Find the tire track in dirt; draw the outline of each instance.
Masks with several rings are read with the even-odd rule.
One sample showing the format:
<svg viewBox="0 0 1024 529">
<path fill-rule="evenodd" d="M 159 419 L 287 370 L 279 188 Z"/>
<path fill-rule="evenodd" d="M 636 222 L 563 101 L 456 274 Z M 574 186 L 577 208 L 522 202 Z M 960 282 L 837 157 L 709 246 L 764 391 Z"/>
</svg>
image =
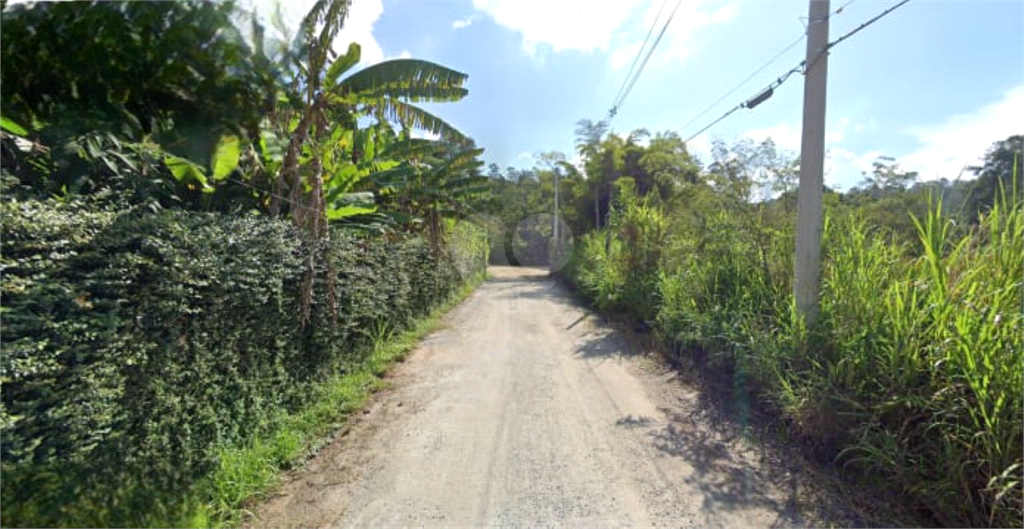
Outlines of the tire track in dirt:
<svg viewBox="0 0 1024 529">
<path fill-rule="evenodd" d="M 347 434 L 336 439 L 303 469 L 290 475 L 277 495 L 257 508 L 252 527 L 397 527 L 420 526 L 471 527 L 622 527 L 626 526 L 745 527 L 846 525 L 853 522 L 787 490 L 787 469 L 771 463 L 751 444 L 722 434 L 713 422 L 694 413 L 694 392 L 640 366 L 624 339 L 578 305 L 566 291 L 538 269 L 492 268 L 492 279 L 446 317 L 447 327 L 431 336 L 388 376 L 391 388 L 374 395 L 365 413 L 354 418 Z"/>
</svg>

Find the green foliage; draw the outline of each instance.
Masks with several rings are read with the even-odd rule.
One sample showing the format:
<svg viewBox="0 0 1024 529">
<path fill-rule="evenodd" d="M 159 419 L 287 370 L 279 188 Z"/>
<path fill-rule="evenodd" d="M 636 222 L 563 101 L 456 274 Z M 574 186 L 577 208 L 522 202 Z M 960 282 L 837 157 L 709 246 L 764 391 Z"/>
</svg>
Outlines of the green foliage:
<svg viewBox="0 0 1024 529">
<path fill-rule="evenodd" d="M 217 140 L 227 128 L 255 132 L 274 79 L 274 72 L 260 66 L 230 20 L 235 8 L 232 3 L 188 2 L 109 2 L 35 3 L 4 6 L 2 52 L 5 67 L 1 75 L 4 115 L 34 130 L 47 129 L 50 137 L 72 137 L 99 129 L 139 142 L 145 134 L 169 133 L 164 142 L 174 153 L 205 165 Z"/>
<path fill-rule="evenodd" d="M 77 203 L 2 202 L 4 340 L 2 372 L 3 525 L 146 525 L 163 516 L 195 481 L 218 466 L 218 447 L 241 446 L 268 429 L 279 415 L 311 401 L 317 381 L 359 365 L 365 358 L 366 330 L 383 324 L 397 330 L 444 298 L 483 263 L 481 231 L 470 226 L 457 227 L 461 265 L 441 256 L 422 241 L 365 239 L 338 230 L 319 252 L 333 254 L 339 312 L 336 320 L 329 314 L 323 280 L 315 290 L 312 326 L 299 326 L 297 306 L 307 252 L 287 224 L 253 217 L 235 217 L 167 211 L 158 214 L 95 212 Z M 322 277 L 332 272 L 322 263 L 316 272 Z"/>
<path fill-rule="evenodd" d="M 147 525 L 171 522 L 196 481 L 220 468 L 215 495 L 234 505 L 246 489 L 234 481 L 244 475 L 267 477 L 231 454 L 251 444 L 277 462 L 292 456 L 295 438 L 274 439 L 264 451 L 255 440 L 284 416 L 321 397 L 322 381 L 364 365 L 373 328 L 398 332 L 470 278 L 479 277 L 487 258 L 486 235 L 467 222 L 453 223 L 483 191 L 477 170 L 481 150 L 447 123 L 411 103 L 462 99 L 466 75 L 423 60 L 388 61 L 343 77 L 360 59 L 358 44 L 337 59 L 330 48 L 348 13 L 348 0 L 318 0 L 302 22 L 299 37 L 268 42 L 254 17 L 250 44 L 233 24 L 239 13 L 231 2 L 3 4 L 2 191 L 13 200 L 3 201 L 3 330 L 0 414 L 3 525 Z M 293 226 L 256 217 L 185 213 L 185 209 L 229 213 L 290 213 Z M 345 227 L 390 228 L 392 237 L 368 238 Z M 412 128 L 438 133 L 444 141 L 423 143 L 409 138 Z M 393 231 L 428 232 L 428 240 L 394 236 Z"/>
<path fill-rule="evenodd" d="M 1022 169 L 1024 162 L 1024 135 L 1017 134 L 1001 141 L 994 143 L 985 156 L 982 166 L 969 168 L 977 177 L 971 189 L 971 196 L 967 204 L 968 210 L 971 214 L 988 210 L 996 203 L 1002 191 L 1012 197 L 1019 197 L 1024 196 L 1024 173 Z"/>
<path fill-rule="evenodd" d="M 762 402 L 790 427 L 794 438 L 868 483 L 903 494 L 934 523 L 949 526 L 1023 526 L 1024 432 L 1021 423 L 1024 364 L 1024 200 L 1007 191 L 967 229 L 941 197 L 928 201 L 920 188 L 909 192 L 894 184 L 878 197 L 831 197 L 825 228 L 822 303 L 819 325 L 808 329 L 797 313 L 791 290 L 794 217 L 785 200 L 750 202 L 758 167 L 770 167 L 741 145 L 737 157 L 723 150 L 708 170 L 712 186 L 690 185 L 665 210 L 651 209 L 633 196 L 632 185 L 619 185 L 607 229 L 586 233 L 564 272 L 588 299 L 603 310 L 623 310 L 653 323 L 653 330 L 670 344 L 674 361 L 686 356 L 707 375 L 732 379 L 730 410 L 741 420 L 753 402 Z"/>
<path fill-rule="evenodd" d="M 248 503 L 271 490 L 277 482 L 280 469 L 289 468 L 312 450 L 316 450 L 330 432 L 335 431 L 346 417 L 360 408 L 370 392 L 382 386 L 380 378 L 394 361 L 400 360 L 426 336 L 437 329 L 443 315 L 468 296 L 484 277 L 484 273 L 477 273 L 449 298 L 436 306 L 430 315 L 416 321 L 408 330 L 397 332 L 387 324 L 375 325 L 364 332 L 370 341 L 368 357 L 358 369 L 332 377 L 313 390 L 316 396 L 308 405 L 282 418 L 263 441 L 259 437 L 248 445 L 223 448 L 219 457 L 220 465 L 197 484 L 192 501 L 182 509 L 182 522 L 173 525 L 199 528 L 215 526 L 230 527 L 239 525 Z"/>
</svg>

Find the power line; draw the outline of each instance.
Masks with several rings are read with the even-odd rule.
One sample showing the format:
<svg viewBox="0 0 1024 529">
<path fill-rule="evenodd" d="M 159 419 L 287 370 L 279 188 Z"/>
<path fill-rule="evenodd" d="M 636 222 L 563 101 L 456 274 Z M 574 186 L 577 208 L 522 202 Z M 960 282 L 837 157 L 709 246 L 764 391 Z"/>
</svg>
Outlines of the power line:
<svg viewBox="0 0 1024 529">
<path fill-rule="evenodd" d="M 734 112 L 742 108 L 752 109 L 753 108 L 773 95 L 775 89 L 779 88 L 791 75 L 800 71 L 805 61 L 801 61 L 801 63 L 778 78 L 771 84 L 752 98 L 737 105 L 715 120 L 695 133 L 684 141 L 685 143 L 690 141 L 719 122 L 723 120 Z"/>
<path fill-rule="evenodd" d="M 753 78 L 779 59 L 783 55 L 803 40 L 806 37 L 807 31 L 806 28 L 804 33 L 800 35 L 792 42 L 785 47 L 771 59 L 745 78 L 714 102 L 712 103 L 680 128 L 685 129 L 719 104 L 729 96 L 734 93 Z M 824 22 L 833 15 L 842 13 L 840 12 L 857 0 L 849 0 L 833 12 L 823 20 L 811 22 L 814 23 Z"/>
<path fill-rule="evenodd" d="M 613 100 L 613 107 L 623 93 L 631 75 L 632 75 L 636 66 L 639 61 L 648 42 L 656 27 L 665 6 L 667 2 L 662 2 L 656 15 L 652 22 L 648 32 L 640 48 L 638 49 L 637 54 L 627 73 L 619 90 Z"/>
<path fill-rule="evenodd" d="M 833 14 L 838 14 L 840 13 L 847 7 L 851 4 L 855 2 L 857 0 L 849 0 L 833 12 Z"/>
<path fill-rule="evenodd" d="M 666 31 L 674 16 L 681 4 L 683 0 L 677 0 L 676 6 L 673 9 L 662 28 L 661 31 L 649 50 L 627 89 L 620 99 L 616 107 L 620 106 L 631 91 L 636 82 Z"/>
<path fill-rule="evenodd" d="M 700 134 L 727 117 L 740 108 L 752 108 L 765 100 L 773 94 L 774 90 L 780 86 L 794 73 L 803 69 L 805 73 L 825 53 L 838 44 L 910 1 L 911 0 L 902 0 L 856 28 L 830 43 L 820 52 L 816 55 L 810 66 L 805 69 L 806 59 L 801 61 L 798 65 L 783 75 L 756 96 L 742 103 L 731 109 L 710 124 L 688 138 L 686 142 L 690 141 Z M 837 13 L 856 0 L 851 0 L 834 12 Z"/>
<path fill-rule="evenodd" d="M 825 53 L 833 47 L 843 41 L 880 19 L 887 15 L 893 11 L 909 2 L 911 0 L 902 0 L 902 1 L 885 10 L 871 19 L 870 19 L 853 30 L 843 35 L 843 36 L 828 44 L 825 49 L 818 53 L 810 66 L 806 69 L 810 69 L 822 54 Z"/>
<path fill-rule="evenodd" d="M 628 96 L 643 70 L 666 31 L 668 26 L 682 2 L 682 0 L 677 0 L 676 6 L 673 9 L 662 28 L 658 36 L 652 45 L 637 71 L 627 87 L 625 91 L 609 112 L 609 121 L 617 114 L 618 109 Z"/>
<path fill-rule="evenodd" d="M 754 77 L 763 71 L 805 38 L 805 34 L 801 34 L 798 38 L 788 45 L 771 59 L 745 78 L 714 102 L 681 127 L 682 129 L 686 128 L 708 112 L 748 82 Z"/>
</svg>

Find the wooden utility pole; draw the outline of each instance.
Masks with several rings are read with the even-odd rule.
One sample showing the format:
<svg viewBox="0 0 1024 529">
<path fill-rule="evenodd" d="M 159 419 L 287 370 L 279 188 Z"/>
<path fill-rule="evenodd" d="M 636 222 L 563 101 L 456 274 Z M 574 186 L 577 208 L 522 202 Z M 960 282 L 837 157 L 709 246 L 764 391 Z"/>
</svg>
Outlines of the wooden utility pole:
<svg viewBox="0 0 1024 529">
<path fill-rule="evenodd" d="M 808 20 L 800 171 L 796 244 L 794 292 L 798 310 L 809 326 L 817 320 L 819 304 L 822 234 L 823 228 L 823 172 L 826 98 L 830 2 L 826 0 L 810 0 Z"/>
</svg>

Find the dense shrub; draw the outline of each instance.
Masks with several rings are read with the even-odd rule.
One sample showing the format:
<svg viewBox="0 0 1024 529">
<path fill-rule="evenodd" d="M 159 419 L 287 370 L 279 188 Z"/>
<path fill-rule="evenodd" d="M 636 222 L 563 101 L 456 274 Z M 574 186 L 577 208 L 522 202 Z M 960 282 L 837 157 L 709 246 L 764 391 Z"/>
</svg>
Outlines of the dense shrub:
<svg viewBox="0 0 1024 529">
<path fill-rule="evenodd" d="M 975 230 L 965 234 L 934 212 L 943 210 L 937 203 L 917 227 L 918 239 L 912 246 L 887 236 L 886 227 L 870 226 L 861 219 L 834 214 L 826 223 L 821 312 L 818 324 L 809 330 L 795 313 L 791 285 L 793 241 L 792 223 L 768 220 L 763 206 L 710 205 L 672 226 L 667 241 L 630 236 L 621 226 L 634 224 L 632 233 L 655 232 L 658 220 L 620 207 L 609 231 L 587 233 L 564 272 L 601 309 L 626 309 L 639 317 L 647 317 L 628 297 L 644 299 L 656 314 L 654 329 L 680 354 L 686 354 L 706 368 L 733 378 L 733 401 L 770 403 L 799 439 L 861 477 L 905 493 L 934 522 L 950 526 L 1022 526 L 1024 469 L 1022 465 L 1024 372 L 1024 204 L 999 204 L 980 218 Z M 656 282 L 642 279 L 650 272 L 635 260 L 660 251 Z"/>
<path fill-rule="evenodd" d="M 310 325 L 299 323 L 298 297 L 308 248 L 301 247 L 288 224 L 263 218 L 172 212 L 156 214 L 97 212 L 70 203 L 2 202 L 2 397 L 3 525 L 76 523 L 97 526 L 151 512 L 183 491 L 213 467 L 216 447 L 244 443 L 268 429 L 279 416 L 308 402 L 316 382 L 357 365 L 366 355 L 367 333 L 377 324 L 399 329 L 446 297 L 468 274 L 479 271 L 487 256 L 462 251 L 457 262 L 418 239 L 364 238 L 338 230 L 315 254 L 319 269 Z M 479 231 L 465 225 L 456 231 L 474 251 L 484 243 Z M 334 273 L 337 320 L 329 309 L 327 274 Z"/>
</svg>

